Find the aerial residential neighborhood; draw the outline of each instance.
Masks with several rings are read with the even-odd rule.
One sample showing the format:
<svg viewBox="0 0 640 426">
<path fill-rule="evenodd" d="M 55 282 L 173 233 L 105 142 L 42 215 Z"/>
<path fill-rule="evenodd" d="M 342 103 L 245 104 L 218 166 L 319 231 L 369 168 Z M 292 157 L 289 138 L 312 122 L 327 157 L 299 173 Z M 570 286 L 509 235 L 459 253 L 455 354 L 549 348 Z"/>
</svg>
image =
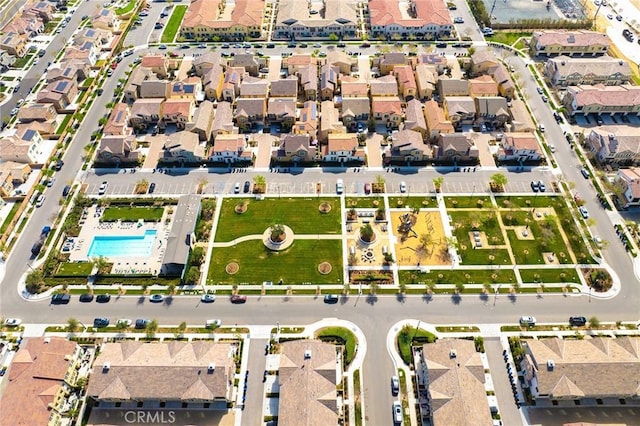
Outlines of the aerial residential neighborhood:
<svg viewBox="0 0 640 426">
<path fill-rule="evenodd" d="M 640 361 L 640 49 L 640 4 L 637 0 L 540 2 L 436 0 L 203 0 L 164 2 L 137 0 L 0 0 L 0 415 L 0 425 L 378 425 L 412 426 L 638 425 Z"/>
</svg>

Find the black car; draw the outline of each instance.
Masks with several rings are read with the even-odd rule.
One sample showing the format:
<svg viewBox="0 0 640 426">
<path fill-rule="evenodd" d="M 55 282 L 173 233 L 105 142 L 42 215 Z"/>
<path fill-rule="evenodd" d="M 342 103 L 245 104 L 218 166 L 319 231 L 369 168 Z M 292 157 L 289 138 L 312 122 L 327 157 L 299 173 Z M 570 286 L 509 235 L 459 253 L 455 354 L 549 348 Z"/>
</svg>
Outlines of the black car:
<svg viewBox="0 0 640 426">
<path fill-rule="evenodd" d="M 339 43 L 338 42 L 337 47 L 342 48 L 346 47 L 346 44 L 344 43 Z"/>
<path fill-rule="evenodd" d="M 329 294 L 324 296 L 324 303 L 330 304 L 334 304 L 338 302 L 339 298 L 337 295 L 333 294 Z"/>
<path fill-rule="evenodd" d="M 93 294 L 82 294 L 81 296 L 80 294 L 79 301 L 82 302 L 92 302 L 94 298 Z"/>
<path fill-rule="evenodd" d="M 436 44 L 436 47 L 439 48 L 445 48 L 447 47 L 447 43 L 443 42 L 440 42 Z"/>
<path fill-rule="evenodd" d="M 99 96 L 103 94 L 103 89 L 101 88 L 100 87 L 97 91 L 97 95 Z"/>
<path fill-rule="evenodd" d="M 96 302 L 99 303 L 107 303 L 109 302 L 111 297 L 110 294 L 101 294 L 96 297 Z"/>
<path fill-rule="evenodd" d="M 63 197 L 69 196 L 68 195 L 71 189 L 70 185 L 66 185 L 63 189 L 62 194 Z"/>
<path fill-rule="evenodd" d="M 145 329 L 149 323 L 150 321 L 147 319 L 136 319 L 135 324 L 135 328 L 138 329 Z"/>
<path fill-rule="evenodd" d="M 570 317 L 569 320 L 570 325 L 575 326 L 585 326 L 587 322 L 587 319 L 583 316 L 576 316 L 574 317 Z"/>
<path fill-rule="evenodd" d="M 54 168 L 56 171 L 60 171 L 64 165 L 64 161 L 60 160 L 55 163 Z"/>
<path fill-rule="evenodd" d="M 70 295 L 68 294 L 55 294 L 52 296 L 51 303 L 54 304 L 68 304 L 70 301 Z"/>
<path fill-rule="evenodd" d="M 250 191 L 250 187 L 251 185 L 249 181 L 245 181 L 244 185 L 243 190 L 244 193 L 248 193 Z"/>
<path fill-rule="evenodd" d="M 155 183 L 152 183 L 149 185 L 148 192 L 150 194 L 154 193 L 156 185 Z"/>
<path fill-rule="evenodd" d="M 108 320 L 110 319 L 102 317 L 98 317 L 94 319 L 93 326 L 96 328 L 103 328 L 108 326 L 110 321 Z"/>
</svg>

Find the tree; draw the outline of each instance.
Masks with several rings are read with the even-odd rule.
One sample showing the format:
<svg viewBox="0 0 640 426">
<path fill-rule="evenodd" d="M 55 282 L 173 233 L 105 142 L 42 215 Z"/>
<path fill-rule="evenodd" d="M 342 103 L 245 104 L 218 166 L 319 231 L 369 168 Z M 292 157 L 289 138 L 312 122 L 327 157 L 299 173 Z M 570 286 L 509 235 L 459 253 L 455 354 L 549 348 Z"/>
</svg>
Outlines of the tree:
<svg viewBox="0 0 640 426">
<path fill-rule="evenodd" d="M 79 327 L 79 322 L 76 318 L 72 317 L 68 319 L 67 324 L 67 328 L 66 326 L 67 331 L 73 333 L 77 331 Z"/>
<path fill-rule="evenodd" d="M 127 321 L 121 320 L 116 323 L 116 329 L 121 331 L 125 330 L 130 327 L 129 326 Z"/>
<path fill-rule="evenodd" d="M 329 40 L 332 41 L 337 41 L 339 40 L 339 36 L 337 34 L 333 33 L 332 32 L 329 36 Z"/>
<path fill-rule="evenodd" d="M 262 193 L 266 192 L 266 179 L 264 176 L 260 175 L 256 175 L 253 179 L 254 185 L 254 192 L 257 193 Z"/>
<path fill-rule="evenodd" d="M 502 173 L 496 173 L 492 175 L 491 174 L 490 181 L 498 188 L 502 188 L 503 190 L 505 185 L 506 185 L 508 181 L 506 176 Z"/>
<path fill-rule="evenodd" d="M 110 264 L 107 259 L 106 257 L 102 256 L 92 257 L 91 262 L 93 266 L 97 271 L 95 276 L 99 276 L 107 272 L 108 267 L 109 268 Z"/>
<path fill-rule="evenodd" d="M 443 184 L 444 182 L 444 178 L 440 176 L 439 177 L 433 178 L 433 182 L 436 192 L 440 192 Z"/>
<path fill-rule="evenodd" d="M 185 284 L 189 285 L 193 285 L 197 283 L 200 277 L 200 272 L 198 267 L 196 266 L 191 266 L 187 271 L 185 274 L 184 279 Z"/>
<path fill-rule="evenodd" d="M 153 319 L 147 324 L 145 329 L 146 331 L 146 337 L 149 339 L 154 338 L 156 333 L 158 329 L 158 323 L 156 319 Z"/>
<path fill-rule="evenodd" d="M 369 223 L 364 224 L 360 229 L 360 237 L 363 241 L 368 242 L 370 242 L 374 240 L 375 236 L 373 229 Z"/>
<path fill-rule="evenodd" d="M 597 328 L 600 326 L 600 322 L 599 319 L 595 316 L 593 316 L 589 318 L 589 324 L 591 328 Z"/>
<path fill-rule="evenodd" d="M 183 336 L 185 331 L 187 328 L 187 323 L 184 321 L 180 323 L 175 334 L 176 338 Z"/>
<path fill-rule="evenodd" d="M 276 243 L 284 241 L 285 237 L 286 237 L 286 233 L 283 225 L 279 224 L 275 224 L 270 227 L 270 237 L 271 241 Z"/>
<path fill-rule="evenodd" d="M 203 263 L 205 256 L 205 252 L 203 247 L 199 246 L 197 246 L 192 250 L 191 255 L 191 265 L 195 266 L 199 266 Z"/>
<path fill-rule="evenodd" d="M 36 294 L 41 292 L 43 287 L 45 283 L 44 281 L 44 277 L 43 273 L 41 269 L 35 269 L 30 272 L 26 275 L 25 282 L 26 288 L 29 293 Z"/>
<path fill-rule="evenodd" d="M 197 192 L 201 194 L 208 183 L 208 181 L 206 178 L 202 178 L 199 182 L 197 190 Z"/>
</svg>

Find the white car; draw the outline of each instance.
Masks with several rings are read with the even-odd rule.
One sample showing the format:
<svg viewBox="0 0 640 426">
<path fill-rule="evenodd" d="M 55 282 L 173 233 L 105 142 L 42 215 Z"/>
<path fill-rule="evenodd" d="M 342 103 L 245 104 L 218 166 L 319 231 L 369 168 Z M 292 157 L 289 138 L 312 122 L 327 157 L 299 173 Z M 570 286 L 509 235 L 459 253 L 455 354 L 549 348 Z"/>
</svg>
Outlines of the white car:
<svg viewBox="0 0 640 426">
<path fill-rule="evenodd" d="M 119 326 L 127 328 L 131 326 L 133 322 L 131 319 L 126 319 L 122 318 L 124 319 L 118 319 L 116 323 L 116 326 Z"/>
<path fill-rule="evenodd" d="M 15 327 L 20 325 L 22 321 L 20 320 L 22 319 L 14 318 L 8 318 L 4 321 L 4 325 L 8 327 Z"/>
<path fill-rule="evenodd" d="M 536 322 L 536 318 L 532 316 L 522 316 L 519 321 L 520 323 L 520 325 L 527 326 L 535 326 Z"/>
<path fill-rule="evenodd" d="M 464 23 L 464 19 L 461 17 L 455 17 L 453 22 L 457 24 L 459 24 Z"/>
<path fill-rule="evenodd" d="M 38 208 L 42 206 L 45 200 L 45 196 L 46 195 L 42 194 L 41 195 L 40 194 L 36 200 L 35 207 Z"/>
<path fill-rule="evenodd" d="M 344 184 L 342 179 L 338 179 L 336 183 L 336 191 L 338 194 L 342 194 L 344 190 Z"/>
<path fill-rule="evenodd" d="M 545 124 L 540 124 L 539 127 L 540 132 L 544 133 L 546 129 L 544 125 Z"/>
<path fill-rule="evenodd" d="M 589 213 L 587 209 L 583 206 L 580 206 L 579 209 L 580 214 L 581 214 L 584 219 L 588 219 L 589 217 Z"/>
<path fill-rule="evenodd" d="M 402 193 L 406 193 L 407 189 L 406 183 L 403 181 L 401 181 L 400 184 L 400 192 Z"/>
<path fill-rule="evenodd" d="M 99 187 L 98 191 L 98 195 L 104 195 L 106 192 L 108 185 L 108 184 L 105 180 Z"/>
</svg>

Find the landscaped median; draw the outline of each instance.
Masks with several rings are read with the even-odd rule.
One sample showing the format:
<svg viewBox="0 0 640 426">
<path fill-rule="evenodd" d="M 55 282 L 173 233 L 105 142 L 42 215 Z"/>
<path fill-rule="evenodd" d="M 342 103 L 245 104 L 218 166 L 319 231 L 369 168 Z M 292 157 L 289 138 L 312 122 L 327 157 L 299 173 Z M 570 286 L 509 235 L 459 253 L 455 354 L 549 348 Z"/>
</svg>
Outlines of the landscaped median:
<svg viewBox="0 0 640 426">
<path fill-rule="evenodd" d="M 173 43 L 182 23 L 183 19 L 188 7 L 187 5 L 175 5 L 172 13 L 165 27 L 161 37 L 161 43 Z"/>
</svg>

